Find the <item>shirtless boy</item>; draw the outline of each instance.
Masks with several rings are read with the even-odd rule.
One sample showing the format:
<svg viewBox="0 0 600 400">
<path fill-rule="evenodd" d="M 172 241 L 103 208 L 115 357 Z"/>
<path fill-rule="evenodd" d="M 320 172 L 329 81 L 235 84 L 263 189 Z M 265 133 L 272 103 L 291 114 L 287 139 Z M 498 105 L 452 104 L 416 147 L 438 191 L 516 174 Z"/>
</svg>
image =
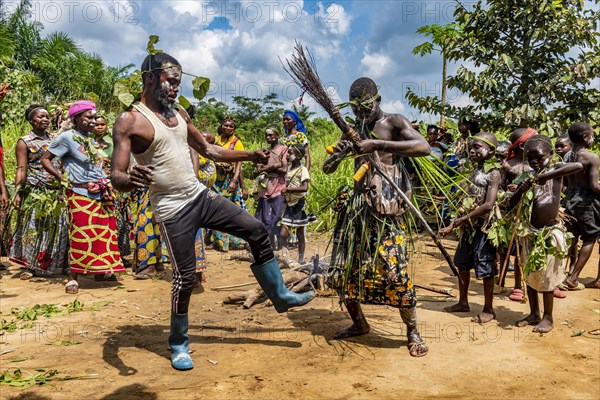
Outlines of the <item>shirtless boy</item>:
<svg viewBox="0 0 600 400">
<path fill-rule="evenodd" d="M 492 306 L 493 296 L 494 278 L 496 274 L 496 249 L 488 238 L 486 233 L 481 229 L 496 200 L 501 178 L 499 170 L 493 169 L 486 173 L 484 167 L 485 161 L 494 158 L 497 145 L 497 139 L 492 133 L 481 132 L 472 137 L 469 154 L 469 158 L 476 166 L 470 178 L 470 183 L 466 190 L 474 199 L 475 208 L 466 215 L 456 218 L 446 227 L 440 230 L 440 235 L 445 236 L 454 229 L 466 226 L 463 230 L 461 240 L 454 256 L 454 262 L 459 270 L 459 303 L 443 309 L 447 312 L 469 312 L 468 293 L 471 269 L 475 269 L 476 277 L 483 279 L 485 303 L 482 311 L 472 318 L 472 322 L 485 323 L 495 319 L 495 313 Z"/>
<path fill-rule="evenodd" d="M 517 187 L 512 183 L 523 174 L 532 171 L 525 158 L 524 149 L 525 142 L 537 133 L 533 128 L 518 128 L 512 132 L 509 138 L 511 143 L 507 152 L 507 156 L 502 165 L 502 180 L 501 187 L 507 192 L 512 193 Z M 515 284 L 509 295 L 509 299 L 518 302 L 523 300 L 524 294 L 522 284 L 522 276 L 520 262 L 518 254 L 515 257 L 515 265 L 514 272 Z M 504 248 L 501 252 L 501 260 L 504 260 L 506 255 Z M 511 249 L 511 256 L 514 252 L 514 249 Z"/>
<path fill-rule="evenodd" d="M 524 319 L 517 321 L 516 325 L 520 327 L 534 325 L 533 332 L 546 333 L 553 329 L 553 293 L 555 289 L 562 281 L 565 275 L 564 268 L 568 247 L 566 239 L 566 230 L 558 218 L 560 203 L 563 177 L 583 170 L 583 166 L 579 163 L 559 163 L 550 167 L 550 161 L 553 153 L 551 140 L 547 137 L 542 135 L 535 135 L 528 140 L 525 145 L 525 152 L 528 163 L 535 173 L 535 177 L 528 179 L 521 183 L 509 201 L 510 208 L 517 205 L 525 193 L 533 187 L 533 202 L 527 235 L 519 237 L 521 256 L 523 262 L 530 308 L 530 314 Z M 544 310 L 543 318 L 540 318 L 538 292 L 542 292 L 543 296 Z M 538 254 L 546 255 L 543 259 L 531 256 L 534 251 Z"/>
<path fill-rule="evenodd" d="M 565 156 L 568 152 L 572 150 L 572 144 L 567 133 L 558 137 L 555 142 L 555 152 L 563 161 Z"/>
<path fill-rule="evenodd" d="M 567 177 L 567 188 L 564 201 L 565 211 L 576 220 L 568 222 L 568 230 L 581 239 L 582 246 L 572 267 L 570 274 L 564 282 L 564 287 L 570 290 L 583 289 L 584 285 L 578 281 L 581 272 L 591 255 L 595 241 L 600 237 L 600 184 L 598 180 L 598 170 L 600 163 L 599 157 L 587 150 L 594 144 L 594 132 L 591 126 L 586 123 L 579 122 L 569 126 L 568 133 L 573 146 L 572 150 L 566 157 L 565 162 L 577 162 L 583 164 L 583 170 Z M 600 269 L 597 278 L 585 286 L 591 288 L 600 288 Z"/>
</svg>

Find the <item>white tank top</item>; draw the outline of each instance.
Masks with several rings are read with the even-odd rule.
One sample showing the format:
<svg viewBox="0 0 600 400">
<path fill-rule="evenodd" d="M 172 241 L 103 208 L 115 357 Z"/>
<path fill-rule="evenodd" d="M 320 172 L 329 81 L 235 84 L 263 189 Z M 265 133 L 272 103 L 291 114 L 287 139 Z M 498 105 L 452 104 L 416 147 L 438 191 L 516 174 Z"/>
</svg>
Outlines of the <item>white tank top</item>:
<svg viewBox="0 0 600 400">
<path fill-rule="evenodd" d="M 149 187 L 150 201 L 155 218 L 159 223 L 173 217 L 202 191 L 207 188 L 199 182 L 194 172 L 187 140 L 188 133 L 186 122 L 177 111 L 176 116 L 178 125 L 174 127 L 168 127 L 144 104 L 137 102 L 132 105 L 143 115 L 147 118 L 154 128 L 154 139 L 146 151 L 140 154 L 132 154 L 139 165 L 154 165 L 153 182 Z"/>
</svg>

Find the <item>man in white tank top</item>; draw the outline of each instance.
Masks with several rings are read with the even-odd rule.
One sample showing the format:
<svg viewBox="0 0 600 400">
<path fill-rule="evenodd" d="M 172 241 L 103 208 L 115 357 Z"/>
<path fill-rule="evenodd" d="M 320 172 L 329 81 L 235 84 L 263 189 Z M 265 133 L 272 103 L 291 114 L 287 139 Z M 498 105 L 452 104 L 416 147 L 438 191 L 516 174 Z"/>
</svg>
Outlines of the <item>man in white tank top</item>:
<svg viewBox="0 0 600 400">
<path fill-rule="evenodd" d="M 141 100 L 119 116 L 113 128 L 114 151 L 112 157 L 111 180 L 115 188 L 121 191 L 130 191 L 136 188 L 149 188 L 152 207 L 172 260 L 173 274 L 171 323 L 169 339 L 172 365 L 177 370 L 187 370 L 194 367 L 189 355 L 188 320 L 188 307 L 195 280 L 195 263 L 194 240 L 196 233 L 200 227 L 226 232 L 246 240 L 250 246 L 255 262 L 251 267 L 252 272 L 278 312 L 284 312 L 292 307 L 304 305 L 314 297 L 314 293 L 297 294 L 290 291 L 285 286 L 264 225 L 242 209 L 208 189 L 197 181 L 192 165 L 188 144 L 201 155 L 216 161 L 228 162 L 249 161 L 265 163 L 270 155 L 264 149 L 252 152 L 231 150 L 209 144 L 196 128 L 183 108 L 174 107 L 181 80 L 181 67 L 178 61 L 165 53 L 157 53 L 146 57 L 141 67 L 144 87 Z M 138 164 L 128 174 L 129 160 L 132 153 Z"/>
</svg>

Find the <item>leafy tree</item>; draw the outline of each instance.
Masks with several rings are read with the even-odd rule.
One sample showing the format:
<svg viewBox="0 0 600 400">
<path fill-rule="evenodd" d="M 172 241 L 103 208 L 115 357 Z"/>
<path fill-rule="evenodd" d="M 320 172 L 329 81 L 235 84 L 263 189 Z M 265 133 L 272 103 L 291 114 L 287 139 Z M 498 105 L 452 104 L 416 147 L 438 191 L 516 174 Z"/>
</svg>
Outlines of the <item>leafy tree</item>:
<svg viewBox="0 0 600 400">
<path fill-rule="evenodd" d="M 456 22 L 463 28 L 464 36 L 448 49 L 448 60 L 463 61 L 455 76 L 448 77 L 448 87 L 457 89 L 470 97 L 472 104 L 465 106 L 443 104 L 437 97 L 419 97 L 412 92 L 407 95 L 410 104 L 424 111 L 442 113 L 456 117 L 478 114 L 485 129 L 501 129 L 507 125 L 514 127 L 533 126 L 543 133 L 553 136 L 575 120 L 587 121 L 597 127 L 600 120 L 600 91 L 592 84 L 600 75 L 600 49 L 596 27 L 600 16 L 600 9 L 586 9 L 583 0 L 543 0 L 536 2 L 525 2 L 521 0 L 489 0 L 484 3 L 480 0 L 470 11 L 459 3 L 455 13 Z M 597 6 L 600 1 L 593 0 Z"/>
<path fill-rule="evenodd" d="M 216 133 L 218 127 L 222 122 L 225 117 L 231 113 L 228 106 L 224 103 L 214 98 L 209 98 L 208 100 L 199 102 L 196 109 L 196 118 L 199 129 L 211 132 Z"/>
<path fill-rule="evenodd" d="M 425 42 L 417 46 L 413 50 L 413 54 L 423 56 L 434 52 L 439 52 L 442 56 L 442 76 L 441 99 L 441 106 L 442 110 L 439 125 L 444 127 L 445 123 L 444 109 L 446 104 L 447 82 L 447 73 L 448 51 L 461 37 L 461 31 L 456 23 L 452 23 L 444 26 L 436 24 L 420 27 L 416 32 L 432 38 L 430 42 Z"/>
</svg>

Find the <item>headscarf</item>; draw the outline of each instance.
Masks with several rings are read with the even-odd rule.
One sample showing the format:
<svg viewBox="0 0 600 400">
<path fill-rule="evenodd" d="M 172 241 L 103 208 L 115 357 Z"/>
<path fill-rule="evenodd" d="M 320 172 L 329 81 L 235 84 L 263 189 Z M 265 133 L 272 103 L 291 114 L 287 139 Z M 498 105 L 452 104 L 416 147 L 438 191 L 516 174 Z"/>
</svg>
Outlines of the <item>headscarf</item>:
<svg viewBox="0 0 600 400">
<path fill-rule="evenodd" d="M 96 110 L 96 105 L 94 102 L 86 100 L 79 100 L 75 102 L 74 102 L 69 109 L 69 113 L 68 114 L 70 119 L 83 112 L 91 110 Z"/>
<path fill-rule="evenodd" d="M 234 130 L 237 127 L 235 121 L 234 117 L 230 115 L 226 115 L 228 116 L 225 116 L 221 125 L 221 126 L 225 124 L 227 122 L 231 122 L 234 126 Z"/>
<path fill-rule="evenodd" d="M 530 138 L 533 136 L 538 134 L 538 133 L 535 129 L 531 128 L 527 128 L 521 137 L 518 139 L 508 148 L 507 153 L 506 159 L 507 161 L 515 157 L 516 155 L 517 149 Z"/>
<path fill-rule="evenodd" d="M 307 132 L 303 122 L 297 113 L 291 110 L 285 110 L 284 112 L 284 116 L 287 115 L 289 116 L 295 121 L 296 125 L 296 130 L 300 132 L 306 133 Z"/>
</svg>

